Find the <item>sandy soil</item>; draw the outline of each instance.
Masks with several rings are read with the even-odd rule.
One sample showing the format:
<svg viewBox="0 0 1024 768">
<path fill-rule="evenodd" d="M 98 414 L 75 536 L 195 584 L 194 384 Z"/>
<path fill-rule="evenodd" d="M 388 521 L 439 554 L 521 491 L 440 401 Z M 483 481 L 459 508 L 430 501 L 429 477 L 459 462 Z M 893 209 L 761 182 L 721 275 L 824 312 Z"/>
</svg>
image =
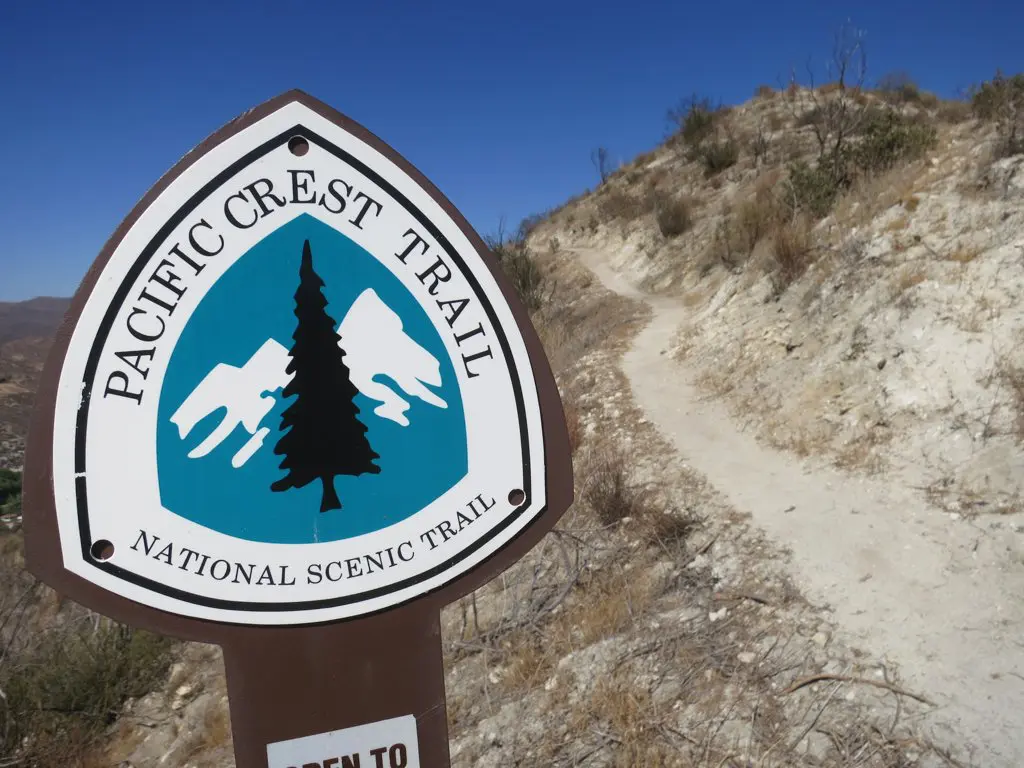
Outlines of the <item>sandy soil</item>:
<svg viewBox="0 0 1024 768">
<path fill-rule="evenodd" d="M 1020 598 L 1024 591 L 1024 533 L 1019 527 L 996 520 L 983 523 L 954 519 L 928 504 L 919 491 L 904 487 L 884 476 L 862 478 L 761 445 L 732 421 L 724 405 L 699 396 L 690 371 L 666 353 L 679 329 L 689 318 L 689 310 L 672 297 L 646 295 L 610 267 L 614 254 L 582 249 L 576 255 L 612 292 L 649 304 L 654 314 L 623 359 L 623 366 L 638 404 L 689 465 L 701 472 L 730 502 L 790 553 L 794 580 L 812 602 L 828 607 L 853 644 L 896 664 L 907 687 L 924 693 L 937 704 L 930 729 L 938 740 L 971 744 L 974 762 L 980 766 L 1022 766 L 1024 761 L 1024 615 Z"/>
</svg>

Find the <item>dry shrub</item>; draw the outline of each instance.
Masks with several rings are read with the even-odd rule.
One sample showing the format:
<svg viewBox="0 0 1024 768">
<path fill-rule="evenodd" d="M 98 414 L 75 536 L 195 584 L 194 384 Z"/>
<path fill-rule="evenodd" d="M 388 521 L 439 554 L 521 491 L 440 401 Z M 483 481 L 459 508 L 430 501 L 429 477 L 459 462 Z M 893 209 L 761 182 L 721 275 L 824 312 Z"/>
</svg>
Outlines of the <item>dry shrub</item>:
<svg viewBox="0 0 1024 768">
<path fill-rule="evenodd" d="M 590 475 L 584 487 L 583 498 L 603 526 L 610 527 L 629 521 L 629 530 L 635 533 L 644 543 L 670 551 L 683 544 L 700 525 L 699 518 L 693 513 L 666 509 L 660 502 L 654 490 L 638 483 L 631 473 L 626 455 L 616 451 L 609 451 L 599 456 L 592 464 Z"/>
<path fill-rule="evenodd" d="M 505 671 L 502 679 L 506 686 L 515 691 L 529 691 L 539 688 L 551 674 L 557 661 L 550 645 L 543 642 L 539 635 L 533 634 L 514 643 L 508 643 L 506 648 Z"/>
<path fill-rule="evenodd" d="M 604 526 L 615 526 L 627 518 L 636 519 L 646 515 L 651 502 L 651 493 L 636 483 L 629 468 L 626 456 L 616 451 L 608 451 L 594 462 L 591 475 L 583 492 L 583 499 Z"/>
<path fill-rule="evenodd" d="M 527 244 L 525 229 L 521 228 L 516 235 L 509 237 L 501 229 L 495 236 L 488 238 L 488 244 L 497 259 L 504 272 L 510 279 L 519 297 L 530 311 L 536 311 L 541 306 L 544 280 L 543 275 L 538 265 L 534 254 Z"/>
<path fill-rule="evenodd" d="M 795 123 L 796 127 L 800 128 L 816 126 L 823 118 L 824 110 L 820 107 L 816 106 L 798 115 Z"/>
<path fill-rule="evenodd" d="M 684 513 L 668 510 L 659 510 L 651 506 L 639 520 L 641 537 L 647 543 L 669 551 L 673 550 L 686 542 L 694 532 L 698 530 L 701 524 L 699 518 L 690 512 Z"/>
<path fill-rule="evenodd" d="M 721 110 L 714 107 L 711 100 L 706 97 L 700 97 L 695 94 L 689 98 L 681 101 L 679 105 L 669 111 L 668 119 L 676 128 L 678 135 L 686 146 L 693 149 L 698 147 L 713 134 L 716 120 Z"/>
<path fill-rule="evenodd" d="M 650 205 L 640 198 L 617 189 L 613 189 L 598 199 L 598 213 L 603 222 L 630 222 L 636 220 L 649 210 Z"/>
<path fill-rule="evenodd" d="M 752 195 L 740 203 L 729 217 L 718 226 L 713 237 L 709 255 L 712 262 L 718 262 L 731 270 L 736 270 L 748 261 L 758 242 L 770 236 L 787 215 L 785 208 L 774 192 L 769 178 L 757 184 Z"/>
<path fill-rule="evenodd" d="M 640 687 L 626 675 L 620 674 L 610 679 L 601 679 L 595 686 L 591 695 L 589 711 L 578 715 L 579 723 L 574 723 L 573 731 L 590 727 L 596 722 L 599 731 L 608 735 L 611 745 L 611 768 L 664 768 L 680 765 L 678 751 L 665 741 L 662 728 L 657 727 L 654 704 L 648 691 Z"/>
<path fill-rule="evenodd" d="M 766 116 L 766 124 L 769 129 L 773 131 L 780 131 L 786 124 L 786 119 L 782 114 L 773 111 Z"/>
<path fill-rule="evenodd" d="M 776 93 L 772 86 L 764 84 L 757 86 L 755 93 L 755 97 L 761 99 L 770 99 L 774 97 Z"/>
<path fill-rule="evenodd" d="M 655 208 L 657 225 L 661 234 L 667 238 L 673 238 L 689 230 L 692 225 L 691 204 L 688 200 L 681 198 L 658 199 Z"/>
<path fill-rule="evenodd" d="M 703 165 L 705 176 L 709 178 L 718 174 L 735 164 L 739 157 L 739 147 L 737 142 L 729 136 L 720 140 L 708 141 L 701 145 L 697 153 L 700 160 Z"/>
<path fill-rule="evenodd" d="M 972 112 L 971 106 L 968 102 L 956 100 L 950 100 L 948 101 L 941 101 L 936 108 L 936 118 L 942 122 L 949 124 L 958 124 L 966 121 L 971 118 Z"/>
<path fill-rule="evenodd" d="M 764 123 L 759 123 L 752 138 L 749 143 L 749 152 L 754 161 L 755 166 L 763 163 L 767 161 L 771 146 L 769 135 Z"/>
<path fill-rule="evenodd" d="M 739 205 L 733 216 L 733 226 L 737 243 L 749 254 L 760 240 L 770 234 L 784 217 L 783 207 L 768 182 L 756 185 L 753 195 Z"/>
<path fill-rule="evenodd" d="M 892 104 L 900 105 L 920 103 L 925 106 L 935 97 L 931 94 L 922 91 L 914 80 L 906 72 L 896 71 L 882 76 L 877 84 L 877 92 L 884 100 Z"/>
<path fill-rule="evenodd" d="M 810 225 L 804 217 L 799 217 L 778 227 L 774 232 L 772 248 L 772 280 L 777 292 L 780 293 L 803 275 L 814 259 Z"/>
</svg>

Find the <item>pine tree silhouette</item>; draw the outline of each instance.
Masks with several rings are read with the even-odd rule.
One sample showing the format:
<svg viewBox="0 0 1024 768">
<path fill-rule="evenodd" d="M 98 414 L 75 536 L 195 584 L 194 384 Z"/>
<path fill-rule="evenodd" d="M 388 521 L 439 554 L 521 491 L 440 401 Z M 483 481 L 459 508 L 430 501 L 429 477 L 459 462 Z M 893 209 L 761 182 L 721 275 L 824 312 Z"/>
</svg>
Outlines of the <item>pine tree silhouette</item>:
<svg viewBox="0 0 1024 768">
<path fill-rule="evenodd" d="M 353 400 L 358 391 L 350 379 L 350 372 L 344 361 L 335 322 L 326 311 L 327 302 L 321 291 L 324 282 L 314 270 L 309 240 L 304 242 L 300 271 L 300 282 L 294 298 L 297 323 L 287 371 L 292 377 L 282 392 L 284 397 L 297 396 L 282 415 L 280 429 L 282 433 L 273 452 L 284 457 L 279 467 L 289 473 L 271 485 L 272 492 L 301 488 L 318 478 L 323 484 L 320 512 L 342 508 L 334 487 L 334 476 L 379 473 L 381 469 L 372 462 L 379 457 L 372 449 L 366 437 L 367 428 L 357 418 L 359 411 Z"/>
</svg>

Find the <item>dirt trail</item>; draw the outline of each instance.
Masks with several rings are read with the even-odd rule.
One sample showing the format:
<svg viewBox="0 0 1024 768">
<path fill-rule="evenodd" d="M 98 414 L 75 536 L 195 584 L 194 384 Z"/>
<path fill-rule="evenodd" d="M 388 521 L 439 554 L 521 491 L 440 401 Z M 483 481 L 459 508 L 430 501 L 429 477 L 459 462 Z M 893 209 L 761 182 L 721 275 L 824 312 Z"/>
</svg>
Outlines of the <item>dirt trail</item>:
<svg viewBox="0 0 1024 768">
<path fill-rule="evenodd" d="M 907 688 L 923 693 L 939 706 L 924 728 L 941 741 L 972 745 L 976 766 L 1023 766 L 1024 758 L 1024 535 L 1006 521 L 956 521 L 929 505 L 920 493 L 879 478 L 856 477 L 762 445 L 737 427 L 724 406 L 698 394 L 684 365 L 667 356 L 673 337 L 690 312 L 675 299 L 643 294 L 611 267 L 612 254 L 581 250 L 576 254 L 610 291 L 650 304 L 653 318 L 634 340 L 622 363 L 639 405 L 690 466 L 701 472 L 733 505 L 791 553 L 792 576 L 811 602 L 830 607 L 833 619 L 850 634 L 848 641 L 896 665 Z"/>
</svg>

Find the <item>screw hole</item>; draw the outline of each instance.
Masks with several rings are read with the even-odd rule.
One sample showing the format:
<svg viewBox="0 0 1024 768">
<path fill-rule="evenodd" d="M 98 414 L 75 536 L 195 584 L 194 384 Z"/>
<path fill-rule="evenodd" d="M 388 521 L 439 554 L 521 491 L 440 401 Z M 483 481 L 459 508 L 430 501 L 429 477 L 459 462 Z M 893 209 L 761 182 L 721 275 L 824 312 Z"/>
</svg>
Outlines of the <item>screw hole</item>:
<svg viewBox="0 0 1024 768">
<path fill-rule="evenodd" d="M 508 502 L 514 506 L 518 506 L 523 503 L 526 497 L 525 492 L 520 489 L 514 489 L 508 493 Z"/>
<path fill-rule="evenodd" d="M 303 156 L 309 151 L 309 143 L 303 136 L 294 136 L 288 140 L 288 148 L 295 156 Z"/>
<path fill-rule="evenodd" d="M 90 550 L 92 557 L 97 560 L 104 561 L 108 560 L 114 555 L 114 545 L 108 540 L 101 539 L 93 543 Z"/>
</svg>

